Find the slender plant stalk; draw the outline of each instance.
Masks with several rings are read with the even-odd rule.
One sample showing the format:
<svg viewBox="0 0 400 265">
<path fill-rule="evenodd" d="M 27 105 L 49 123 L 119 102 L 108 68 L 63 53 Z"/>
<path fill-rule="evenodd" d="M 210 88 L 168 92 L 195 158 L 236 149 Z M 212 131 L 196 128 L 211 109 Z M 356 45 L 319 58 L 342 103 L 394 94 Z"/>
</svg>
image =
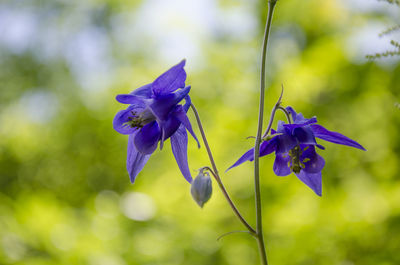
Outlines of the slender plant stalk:
<svg viewBox="0 0 400 265">
<path fill-rule="evenodd" d="M 272 126 L 276 112 L 278 109 L 282 109 L 281 105 L 281 101 L 283 96 L 284 89 L 282 85 L 282 88 L 280 96 L 278 100 L 274 106 L 271 112 L 270 119 L 266 130 L 262 137 L 262 138 L 267 137 L 268 134 Z M 288 114 L 287 111 L 285 109 L 285 114 L 289 115 Z M 289 116 L 286 117 L 290 118 Z"/>
<path fill-rule="evenodd" d="M 220 177 L 210 148 L 199 116 L 197 110 L 193 104 L 191 104 L 191 107 L 195 115 L 198 126 L 201 133 L 202 139 L 207 151 L 212 168 L 212 171 L 210 168 L 206 167 L 212 174 L 213 175 L 221 190 L 226 199 L 234 212 L 238 218 L 246 228 L 247 228 L 251 235 L 256 235 L 256 230 L 250 225 L 248 223 L 240 213 L 239 211 L 231 199 L 224 186 Z"/>
<path fill-rule="evenodd" d="M 280 106 L 279 105 L 278 109 L 283 111 L 286 117 L 289 124 L 293 123 L 292 122 L 289 112 L 284 108 Z"/>
<path fill-rule="evenodd" d="M 265 29 L 263 45 L 262 50 L 261 65 L 260 86 L 260 93 L 259 114 L 257 136 L 256 136 L 254 152 L 254 173 L 255 193 L 256 215 L 256 236 L 259 248 L 261 260 L 262 265 L 268 265 L 263 235 L 262 220 L 262 214 L 261 195 L 260 186 L 259 165 L 260 147 L 262 135 L 263 127 L 264 102 L 265 100 L 265 83 L 266 61 L 266 57 L 268 45 L 268 41 L 272 20 L 273 13 L 275 5 L 278 0 L 268 0 L 268 15 Z"/>
</svg>

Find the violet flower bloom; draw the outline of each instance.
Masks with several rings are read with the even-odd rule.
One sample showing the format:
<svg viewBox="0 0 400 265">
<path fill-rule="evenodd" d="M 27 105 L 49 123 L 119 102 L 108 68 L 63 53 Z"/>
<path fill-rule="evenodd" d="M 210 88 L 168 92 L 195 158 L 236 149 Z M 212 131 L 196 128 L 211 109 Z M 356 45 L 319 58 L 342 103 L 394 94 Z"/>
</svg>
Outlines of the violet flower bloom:
<svg viewBox="0 0 400 265">
<path fill-rule="evenodd" d="M 129 135 L 127 158 L 127 169 L 132 183 L 134 183 L 136 177 L 143 168 L 153 152 L 157 149 L 158 143 L 160 143 L 160 149 L 162 149 L 164 141 L 170 138 L 171 140 L 172 151 L 179 167 L 186 180 L 191 183 L 192 179 L 188 165 L 187 156 L 187 150 L 188 138 L 186 130 L 198 141 L 193 131 L 189 120 L 186 114 L 191 104 L 190 98 L 188 94 L 190 90 L 190 86 L 185 86 L 186 74 L 184 69 L 185 63 L 185 59 L 161 75 L 152 83 L 143 86 L 128 94 L 117 95 L 116 100 L 121 103 L 130 105 L 125 109 L 118 112 L 114 118 L 113 125 L 114 129 L 119 133 Z M 185 105 L 178 104 L 184 99 L 185 99 Z"/>
<path fill-rule="evenodd" d="M 267 155 L 275 151 L 275 159 L 273 167 L 274 173 L 278 176 L 286 176 L 293 172 L 300 180 L 314 191 L 317 195 L 321 196 L 322 192 L 321 171 L 325 165 L 325 161 L 316 151 L 316 147 L 326 149 L 316 142 L 316 137 L 333 143 L 345 145 L 363 150 L 365 150 L 359 143 L 339 133 L 330 131 L 317 124 L 316 116 L 310 119 L 305 119 L 301 113 L 296 113 L 293 108 L 287 107 L 286 109 L 292 117 L 293 123 L 287 124 L 282 121 L 278 122 L 277 131 L 271 129 L 271 136 L 261 143 L 260 150 L 260 157 Z M 228 170 L 245 162 L 254 160 L 254 148 L 252 148 L 236 161 Z"/>
</svg>

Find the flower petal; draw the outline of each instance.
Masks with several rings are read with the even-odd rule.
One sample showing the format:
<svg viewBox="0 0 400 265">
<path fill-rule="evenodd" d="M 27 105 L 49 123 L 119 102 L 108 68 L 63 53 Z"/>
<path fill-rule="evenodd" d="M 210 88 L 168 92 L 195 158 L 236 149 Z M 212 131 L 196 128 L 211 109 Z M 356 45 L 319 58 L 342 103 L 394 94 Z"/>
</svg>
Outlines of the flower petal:
<svg viewBox="0 0 400 265">
<path fill-rule="evenodd" d="M 131 183 L 134 183 L 137 175 L 139 174 L 150 157 L 151 156 L 150 154 L 146 155 L 141 154 L 143 153 L 138 152 L 134 144 L 134 139 L 135 135 L 129 135 L 128 145 L 127 160 L 127 170 L 129 174 Z"/>
<path fill-rule="evenodd" d="M 296 118 L 294 122 L 294 123 L 299 124 L 307 125 L 308 124 L 315 123 L 317 122 L 317 118 L 315 116 L 309 119 L 305 118 L 304 117 L 302 113 L 298 113 L 296 116 Z"/>
<path fill-rule="evenodd" d="M 153 92 L 156 97 L 172 93 L 173 92 L 179 88 L 181 88 L 185 87 L 186 73 L 184 69 L 185 64 L 185 60 L 182 60 L 180 63 L 174 66 L 160 76 L 153 82 L 152 87 Z"/>
<path fill-rule="evenodd" d="M 161 131 L 160 148 L 161 150 L 163 147 L 163 142 L 173 135 L 178 129 L 180 127 L 181 123 L 177 118 L 172 115 L 170 115 L 167 120 L 160 123 Z"/>
<path fill-rule="evenodd" d="M 154 152 L 157 147 L 158 141 L 160 138 L 161 134 L 160 129 L 157 123 L 157 122 L 154 121 L 150 123 L 141 128 L 136 134 L 134 139 L 134 143 L 137 150 L 143 154 L 150 154 Z"/>
<path fill-rule="evenodd" d="M 321 172 L 313 174 L 307 173 L 305 171 L 301 170 L 300 173 L 296 174 L 296 175 L 298 178 L 299 179 L 310 188 L 319 196 L 323 195 L 322 194 L 322 179 Z"/>
<path fill-rule="evenodd" d="M 159 121 L 166 120 L 169 114 L 177 104 L 187 96 L 190 91 L 191 86 L 186 86 L 188 87 L 183 88 L 172 94 L 165 95 L 155 98 L 151 104 L 150 103 L 150 107 L 155 115 Z"/>
<path fill-rule="evenodd" d="M 323 127 L 323 126 L 316 124 L 312 125 L 311 126 L 311 127 L 315 136 L 326 141 L 327 141 L 338 144 L 345 145 L 356 148 L 366 151 L 366 149 L 358 143 L 355 141 L 337 132 L 330 131 Z"/>
<path fill-rule="evenodd" d="M 238 159 L 233 165 L 228 168 L 225 172 L 229 171 L 232 168 L 238 166 L 243 163 L 247 161 L 253 161 L 254 159 L 254 148 L 253 148 L 249 150 Z"/>
<path fill-rule="evenodd" d="M 121 103 L 126 104 L 133 104 L 141 107 L 145 107 L 145 100 L 141 97 L 130 94 L 120 94 L 116 96 L 116 100 Z"/>
<path fill-rule="evenodd" d="M 290 160 L 290 158 L 288 154 L 284 155 L 285 154 L 277 154 L 275 158 L 274 164 L 273 167 L 274 173 L 278 176 L 286 176 L 290 174 L 291 172 L 291 170 L 289 166 Z"/>
<path fill-rule="evenodd" d="M 193 130 L 192 130 L 190 122 L 187 117 L 186 113 L 181 105 L 176 105 L 174 109 L 170 113 L 168 117 L 165 121 L 160 121 L 160 125 L 162 133 L 162 135 L 160 143 L 160 148 L 161 150 L 163 146 L 163 142 L 176 132 L 176 131 L 182 123 L 189 128 L 187 128 L 191 133 L 197 142 L 199 146 L 200 146 L 199 142 L 194 134 Z M 181 116 L 183 117 L 178 117 Z"/>
<path fill-rule="evenodd" d="M 303 170 L 307 173 L 316 173 L 321 172 L 325 164 L 325 159 L 324 161 L 323 157 L 316 153 L 315 148 L 313 145 L 308 145 L 306 146 L 301 146 L 303 150 L 301 156 L 300 155 L 300 160 L 304 165 L 305 166 Z"/>
<path fill-rule="evenodd" d="M 292 149 L 298 144 L 296 139 L 294 136 L 287 134 L 282 134 L 284 135 L 280 135 L 276 136 L 277 140 L 276 152 L 277 154 L 286 153 L 290 150 Z"/>
<path fill-rule="evenodd" d="M 133 116 L 132 111 L 134 111 L 139 110 L 133 106 L 131 106 L 127 108 L 127 109 L 119 111 L 114 118 L 113 123 L 113 128 L 118 132 L 122 134 L 131 134 L 137 131 L 137 128 L 135 127 L 130 126 L 130 125 L 126 123 L 130 120 L 128 119 Z"/>
<path fill-rule="evenodd" d="M 182 124 L 178 129 L 171 137 L 171 143 L 172 151 L 179 167 L 182 173 L 186 180 L 190 183 L 192 182 L 192 178 L 190 172 L 187 159 L 187 149 L 188 139 L 185 127 Z"/>
<path fill-rule="evenodd" d="M 298 127 L 293 130 L 293 134 L 296 138 L 300 144 L 309 144 L 316 145 L 316 141 L 312 130 L 309 126 L 305 126 L 303 127 Z"/>
<path fill-rule="evenodd" d="M 267 155 L 275 151 L 277 141 L 277 137 L 275 137 L 271 139 L 272 140 L 262 142 L 260 146 L 260 157 Z M 237 166 L 247 161 L 253 161 L 254 159 L 254 148 L 253 148 L 249 150 L 243 155 L 231 166 L 224 172 L 226 172 L 232 168 Z"/>
<path fill-rule="evenodd" d="M 300 112 L 298 115 L 297 113 L 297 118 L 295 122 L 291 124 L 284 124 L 284 127 L 288 128 L 291 132 L 292 131 L 296 128 L 300 127 L 304 127 L 304 126 L 312 124 L 317 123 L 317 121 L 316 117 L 312 117 L 311 119 L 307 119 L 303 118 L 302 114 Z"/>
<path fill-rule="evenodd" d="M 275 151 L 277 146 L 278 138 L 276 137 L 274 137 L 268 141 L 265 141 L 261 143 L 260 148 L 260 157 L 266 156 L 267 155 Z M 251 162 L 253 160 L 252 158 Z"/>
<path fill-rule="evenodd" d="M 291 127 L 291 129 L 295 129 L 293 128 L 297 127 L 314 123 L 318 122 L 317 121 L 316 117 L 312 117 L 311 119 L 306 119 L 301 113 L 297 113 L 292 107 L 288 106 L 286 109 L 292 117 L 293 123 L 292 125 L 288 124 L 287 126 Z"/>
<path fill-rule="evenodd" d="M 141 97 L 146 98 L 152 98 L 153 94 L 152 87 L 152 83 L 150 83 L 138 88 L 130 93 L 132 95 Z"/>
<path fill-rule="evenodd" d="M 277 125 L 277 129 L 276 132 L 279 133 L 285 134 L 286 133 L 290 133 L 290 130 L 284 127 L 286 126 L 283 125 L 286 125 L 285 122 L 284 122 L 280 120 L 279 120 Z"/>
<path fill-rule="evenodd" d="M 288 113 L 292 116 L 292 120 L 294 121 L 296 120 L 297 112 L 290 106 L 289 106 L 285 108 Z"/>
<path fill-rule="evenodd" d="M 186 113 L 188 111 L 191 105 L 191 99 L 189 95 L 188 95 L 183 99 L 185 99 L 185 103 L 183 107 Z"/>
<path fill-rule="evenodd" d="M 316 145 L 319 149 L 324 150 L 325 150 L 325 147 L 321 145 L 318 144 Z"/>
<path fill-rule="evenodd" d="M 190 122 L 186 114 L 186 113 L 181 105 L 178 105 L 176 109 L 174 110 L 173 114 L 186 128 L 192 136 L 197 142 L 198 146 L 198 148 L 200 148 L 200 144 L 193 130 Z"/>
</svg>

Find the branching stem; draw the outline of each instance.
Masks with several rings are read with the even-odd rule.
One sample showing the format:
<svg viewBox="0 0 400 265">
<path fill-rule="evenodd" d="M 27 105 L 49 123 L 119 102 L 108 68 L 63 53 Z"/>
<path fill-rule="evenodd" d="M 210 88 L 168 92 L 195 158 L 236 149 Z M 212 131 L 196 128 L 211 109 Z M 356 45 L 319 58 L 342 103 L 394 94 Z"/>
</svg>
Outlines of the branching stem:
<svg viewBox="0 0 400 265">
<path fill-rule="evenodd" d="M 292 122 L 289 112 L 284 108 L 280 106 L 279 105 L 278 109 L 284 112 L 285 115 L 289 124 L 293 123 Z"/>
<path fill-rule="evenodd" d="M 262 137 L 263 138 L 267 137 L 268 134 L 272 126 L 276 112 L 278 109 L 282 108 L 281 105 L 281 101 L 283 96 L 284 90 L 283 85 L 282 88 L 280 96 L 278 100 L 274 106 L 271 112 L 271 114 L 269 122 L 266 130 Z"/>
<path fill-rule="evenodd" d="M 268 264 L 263 235 L 262 220 L 262 209 L 261 200 L 260 181 L 259 166 L 260 146 L 262 137 L 263 125 L 264 104 L 265 98 L 265 86 L 266 58 L 268 45 L 268 41 L 272 20 L 273 13 L 277 0 L 268 0 L 268 15 L 265 29 L 261 61 L 260 91 L 259 113 L 257 134 L 255 143 L 254 152 L 254 173 L 255 193 L 256 215 L 256 236 L 259 248 L 261 260 L 262 265 L 268 265 Z"/>
<path fill-rule="evenodd" d="M 247 228 L 251 235 L 255 235 L 256 234 L 256 230 L 250 225 L 248 223 L 240 213 L 239 211 L 231 199 L 223 184 L 218 172 L 213 156 L 206 137 L 200 118 L 197 110 L 193 104 L 191 104 L 191 109 L 193 110 L 203 141 L 205 147 L 207 151 L 212 168 L 212 169 L 208 167 L 204 167 L 204 168 L 209 170 L 215 179 L 219 186 L 224 196 L 228 202 L 235 214 L 245 227 Z"/>
</svg>

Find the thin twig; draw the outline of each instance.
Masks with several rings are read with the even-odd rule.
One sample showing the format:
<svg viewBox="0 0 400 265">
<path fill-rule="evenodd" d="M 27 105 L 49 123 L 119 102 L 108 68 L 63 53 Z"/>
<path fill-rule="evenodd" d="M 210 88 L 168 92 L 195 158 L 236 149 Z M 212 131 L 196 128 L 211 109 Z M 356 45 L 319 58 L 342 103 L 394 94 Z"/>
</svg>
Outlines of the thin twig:
<svg viewBox="0 0 400 265">
<path fill-rule="evenodd" d="M 292 122 L 289 112 L 284 108 L 281 106 L 279 106 L 278 109 L 284 112 L 285 115 L 289 124 L 293 123 Z"/>
<path fill-rule="evenodd" d="M 203 167 L 210 171 L 214 177 L 220 188 L 223 194 L 234 212 L 239 219 L 243 224 L 249 231 L 252 235 L 256 234 L 256 232 L 254 228 L 250 225 L 248 223 L 240 213 L 239 211 L 231 199 L 223 184 L 218 172 L 213 156 L 206 137 L 200 118 L 197 110 L 193 104 L 191 104 L 191 108 L 193 111 L 195 115 L 198 126 L 205 146 L 209 157 L 210 162 L 212 166 L 212 169 L 208 167 Z"/>
<path fill-rule="evenodd" d="M 235 233 L 248 233 L 252 235 L 254 234 L 252 234 L 248 231 L 247 230 L 243 231 L 237 230 L 238 231 L 233 231 L 225 233 L 218 237 L 217 240 L 218 241 L 224 237 Z"/>
<path fill-rule="evenodd" d="M 269 122 L 266 130 L 262 137 L 263 138 L 267 137 L 268 134 L 272 126 L 274 119 L 274 117 L 276 113 L 276 111 L 280 106 L 284 91 L 284 88 L 282 84 L 282 88 L 280 96 L 278 100 L 274 106 L 271 112 L 271 114 Z"/>
</svg>

